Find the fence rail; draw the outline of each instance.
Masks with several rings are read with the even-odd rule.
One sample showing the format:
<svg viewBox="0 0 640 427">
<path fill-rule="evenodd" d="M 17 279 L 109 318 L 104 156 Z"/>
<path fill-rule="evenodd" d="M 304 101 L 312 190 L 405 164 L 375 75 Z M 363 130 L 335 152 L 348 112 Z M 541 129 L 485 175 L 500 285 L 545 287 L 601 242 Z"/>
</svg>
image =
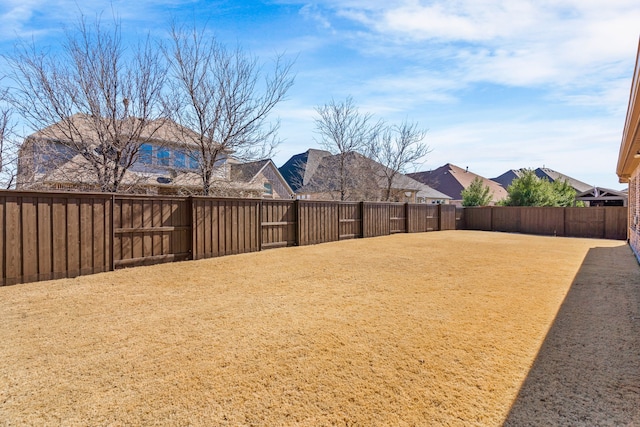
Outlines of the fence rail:
<svg viewBox="0 0 640 427">
<path fill-rule="evenodd" d="M 394 233 L 435 231 L 456 228 L 456 211 L 453 206 L 415 205 L 394 203 L 309 201 L 143 196 L 90 193 L 52 193 L 0 191 L 0 285 L 4 285 L 85 275 L 119 268 L 193 259 L 200 259 L 288 246 L 307 245 L 347 239 L 388 235 Z"/>
</svg>

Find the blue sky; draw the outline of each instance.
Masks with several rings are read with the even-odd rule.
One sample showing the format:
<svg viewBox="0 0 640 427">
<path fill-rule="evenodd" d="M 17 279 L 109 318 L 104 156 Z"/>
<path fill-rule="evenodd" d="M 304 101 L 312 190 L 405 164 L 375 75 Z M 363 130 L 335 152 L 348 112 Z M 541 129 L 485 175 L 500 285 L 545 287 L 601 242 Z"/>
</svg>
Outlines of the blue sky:
<svg viewBox="0 0 640 427">
<path fill-rule="evenodd" d="M 171 21 L 205 24 L 223 43 L 239 45 L 265 62 L 281 52 L 295 61 L 296 81 L 287 98 L 274 113 L 281 118 L 280 136 L 283 140 L 274 159 L 278 167 L 292 155 L 317 146 L 313 120 L 316 106 L 351 96 L 361 109 L 393 123 L 408 119 L 429 130 L 426 141 L 432 149 L 419 170 L 430 170 L 449 162 L 492 179 L 511 168 L 546 166 L 594 185 L 620 189 L 615 170 L 640 32 L 640 2 L 634 0 L 322 0 L 311 2 L 291 0 L 259 1 L 182 1 L 178 0 L 130 1 L 3 0 L 0 4 L 0 52 L 10 54 L 18 38 L 32 39 L 40 46 L 56 45 L 62 38 L 64 25 L 72 25 L 80 8 L 88 17 L 100 13 L 109 17 L 113 11 L 120 17 L 126 37 L 136 38 L 150 32 L 154 37 L 165 38 Z"/>
</svg>

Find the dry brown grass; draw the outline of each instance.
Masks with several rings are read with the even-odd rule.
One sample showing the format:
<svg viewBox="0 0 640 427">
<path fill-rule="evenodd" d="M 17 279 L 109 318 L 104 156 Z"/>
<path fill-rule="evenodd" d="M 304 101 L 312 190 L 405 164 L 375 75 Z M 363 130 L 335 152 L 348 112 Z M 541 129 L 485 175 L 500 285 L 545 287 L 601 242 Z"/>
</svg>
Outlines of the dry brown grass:
<svg viewBox="0 0 640 427">
<path fill-rule="evenodd" d="M 458 231 L 393 236 L 277 250 L 221 258 L 124 270 L 74 279 L 1 287 L 0 418 L 9 425 L 403 425 L 500 425 L 504 420 L 589 248 L 622 246 L 625 242 Z"/>
</svg>

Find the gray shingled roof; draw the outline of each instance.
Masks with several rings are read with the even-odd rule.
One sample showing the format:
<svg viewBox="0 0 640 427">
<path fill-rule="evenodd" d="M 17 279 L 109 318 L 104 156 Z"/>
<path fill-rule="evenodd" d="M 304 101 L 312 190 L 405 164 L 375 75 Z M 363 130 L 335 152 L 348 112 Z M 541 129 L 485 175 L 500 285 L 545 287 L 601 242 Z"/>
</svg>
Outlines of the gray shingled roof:
<svg viewBox="0 0 640 427">
<path fill-rule="evenodd" d="M 308 167 L 304 172 L 304 177 L 308 180 L 305 184 L 297 187 L 296 192 L 303 193 L 310 193 L 334 191 L 340 191 L 340 184 L 338 175 L 340 155 L 331 155 L 319 150 L 310 150 L 306 153 L 316 151 L 312 164 L 313 170 Z M 384 172 L 384 166 L 358 153 L 348 153 L 345 158 L 347 171 L 359 171 L 359 173 L 349 173 L 347 177 L 347 187 L 351 188 L 366 187 L 385 188 L 387 184 Z M 447 195 L 440 192 L 403 174 L 398 174 L 394 179 L 392 185 L 393 190 L 417 190 L 419 197 L 439 199 L 451 199 Z"/>
<path fill-rule="evenodd" d="M 552 169 L 543 167 L 535 169 L 534 172 L 539 178 L 545 178 L 552 182 L 559 180 L 567 181 L 571 187 L 575 189 L 577 193 L 588 191 L 595 186 L 588 184 L 564 174 L 563 174 Z M 512 169 L 491 180 L 498 182 L 506 189 L 511 184 L 514 179 L 519 178 L 526 169 L 527 168 L 522 168 L 518 169 Z"/>
<path fill-rule="evenodd" d="M 230 164 L 231 181 L 250 182 L 270 160 L 266 159 L 247 163 L 237 164 Z"/>
<path fill-rule="evenodd" d="M 466 188 L 478 177 L 482 180 L 484 185 L 488 186 L 493 194 L 492 202 L 496 202 L 507 197 L 507 192 L 500 184 L 452 164 L 448 163 L 434 170 L 408 174 L 408 176 L 430 186 L 443 193 L 448 195 L 455 200 L 462 200 L 461 192 Z"/>
<path fill-rule="evenodd" d="M 294 191 L 294 192 L 304 185 L 309 183 L 310 179 L 316 171 L 321 159 L 328 156 L 331 156 L 331 153 L 327 151 L 314 149 L 310 149 L 305 152 L 292 156 L 284 165 L 279 168 L 280 173 Z"/>
</svg>

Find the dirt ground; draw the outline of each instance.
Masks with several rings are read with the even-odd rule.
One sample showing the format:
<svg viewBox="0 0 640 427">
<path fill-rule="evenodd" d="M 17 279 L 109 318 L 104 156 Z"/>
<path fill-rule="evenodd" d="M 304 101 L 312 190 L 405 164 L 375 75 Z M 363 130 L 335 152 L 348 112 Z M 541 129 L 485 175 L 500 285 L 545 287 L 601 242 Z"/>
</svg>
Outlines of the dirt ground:
<svg viewBox="0 0 640 427">
<path fill-rule="evenodd" d="M 73 279 L 0 287 L 0 425 L 218 425 L 227 426 L 326 425 L 361 426 L 640 425 L 640 268 L 625 242 L 461 231 L 406 234 L 131 269 Z"/>
</svg>

